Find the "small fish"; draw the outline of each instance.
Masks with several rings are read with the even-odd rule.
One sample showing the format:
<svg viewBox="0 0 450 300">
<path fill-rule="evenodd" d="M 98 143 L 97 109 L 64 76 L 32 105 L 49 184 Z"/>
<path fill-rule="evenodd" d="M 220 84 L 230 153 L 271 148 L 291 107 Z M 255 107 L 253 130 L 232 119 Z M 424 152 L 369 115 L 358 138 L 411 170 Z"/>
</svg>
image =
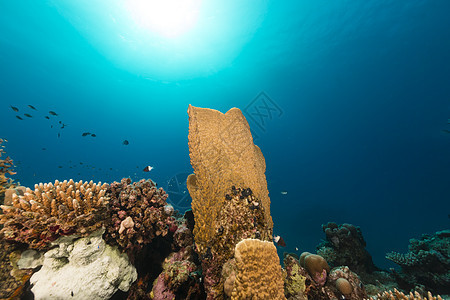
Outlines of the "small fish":
<svg viewBox="0 0 450 300">
<path fill-rule="evenodd" d="M 289 193 L 286 191 L 281 191 L 282 196 L 283 195 L 287 195 Z"/>
<path fill-rule="evenodd" d="M 63 122 L 61 129 L 64 129 L 67 125 L 68 124 L 64 124 Z"/>
<path fill-rule="evenodd" d="M 96 137 L 96 134 L 91 134 L 91 137 Z"/>
<path fill-rule="evenodd" d="M 83 137 L 91 134 L 89 132 L 86 132 L 82 133 L 82 135 Z"/>
<path fill-rule="evenodd" d="M 58 138 L 60 138 L 60 133 L 58 133 Z"/>
<path fill-rule="evenodd" d="M 58 116 L 58 114 L 53 111 L 49 111 L 49 115 L 50 114 L 54 116 Z"/>
<path fill-rule="evenodd" d="M 51 125 L 51 128 L 53 128 L 53 125 Z"/>
<path fill-rule="evenodd" d="M 124 140 L 122 144 L 125 145 L 129 145 L 129 141 L 128 140 Z"/>
<path fill-rule="evenodd" d="M 281 236 L 277 235 L 278 236 L 274 236 L 274 241 L 277 245 L 281 247 L 285 247 L 286 245 L 285 241 L 284 240 Z"/>
<path fill-rule="evenodd" d="M 58 166 L 58 168 L 64 168 L 62 166 Z"/>
<path fill-rule="evenodd" d="M 298 247 L 295 247 L 295 250 L 298 251 L 299 250 Z"/>
<path fill-rule="evenodd" d="M 150 172 L 153 168 L 154 170 L 154 168 L 150 166 L 146 166 L 143 170 L 145 172 Z"/>
<path fill-rule="evenodd" d="M 441 130 L 446 133 L 450 133 L 450 130 L 444 129 L 445 130 Z"/>
<path fill-rule="evenodd" d="M 28 105 L 28 107 L 34 110 L 37 110 L 34 106 L 30 105 Z"/>
<path fill-rule="evenodd" d="M 46 148 L 42 148 L 42 150 L 46 150 Z"/>
<path fill-rule="evenodd" d="M 22 120 L 23 120 L 20 116 L 16 116 L 17 119 Z"/>
<path fill-rule="evenodd" d="M 60 122 L 59 120 L 59 124 L 62 124 L 61 120 Z"/>
<path fill-rule="evenodd" d="M 46 119 L 51 119 L 47 116 L 45 116 Z"/>
<path fill-rule="evenodd" d="M 24 116 L 31 118 L 32 118 L 32 115 L 25 113 Z"/>
<path fill-rule="evenodd" d="M 10 104 L 11 109 L 16 112 L 20 111 L 19 110 L 18 108 L 11 105 Z"/>
</svg>

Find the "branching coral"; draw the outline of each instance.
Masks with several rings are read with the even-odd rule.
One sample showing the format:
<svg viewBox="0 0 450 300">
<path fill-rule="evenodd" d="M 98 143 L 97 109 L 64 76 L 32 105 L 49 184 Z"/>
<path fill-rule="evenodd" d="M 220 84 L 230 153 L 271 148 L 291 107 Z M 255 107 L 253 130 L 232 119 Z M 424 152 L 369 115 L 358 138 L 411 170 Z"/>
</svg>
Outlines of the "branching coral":
<svg viewBox="0 0 450 300">
<path fill-rule="evenodd" d="M 1 205 L 3 213 L 0 217 L 0 222 L 4 227 L 1 231 L 5 239 L 28 244 L 31 248 L 42 249 L 46 248 L 51 242 L 64 235 L 76 234 L 86 236 L 102 226 L 107 218 L 107 207 L 108 199 L 105 195 L 107 184 L 89 182 L 76 182 L 72 180 L 60 182 L 56 179 L 55 183 L 36 184 L 34 191 L 28 188 L 23 196 L 13 195 L 12 206 Z"/>
<path fill-rule="evenodd" d="M 407 295 L 402 292 L 401 292 L 396 289 L 392 290 L 394 291 L 386 291 L 382 293 L 368 299 L 366 300 L 443 300 L 443 299 L 440 295 L 434 296 L 430 293 L 432 292 L 428 292 L 426 296 L 423 296 L 416 292 L 413 293 L 411 292 Z"/>
<path fill-rule="evenodd" d="M 150 243 L 155 236 L 166 236 L 171 228 L 175 231 L 177 226 L 176 220 L 171 214 L 172 210 L 164 208 L 168 205 L 166 201 L 168 194 L 161 188 L 157 188 L 153 181 L 143 179 L 138 182 L 131 183 L 131 179 L 125 178 L 120 182 L 114 182 L 110 184 L 107 194 L 110 198 L 111 220 L 111 226 L 108 226 L 105 236 L 105 240 L 111 244 L 117 244 L 122 251 L 125 251 L 132 257 L 146 244 Z"/>
<path fill-rule="evenodd" d="M 7 140 L 5 140 L 0 138 L 0 203 L 4 203 L 3 202 L 5 191 L 13 185 L 13 181 L 12 179 L 7 177 L 7 175 L 12 175 L 16 174 L 16 173 L 12 171 L 13 163 L 13 161 L 9 156 L 4 159 L 2 159 L 2 158 L 4 151 L 4 145 L 1 144 Z"/>
</svg>

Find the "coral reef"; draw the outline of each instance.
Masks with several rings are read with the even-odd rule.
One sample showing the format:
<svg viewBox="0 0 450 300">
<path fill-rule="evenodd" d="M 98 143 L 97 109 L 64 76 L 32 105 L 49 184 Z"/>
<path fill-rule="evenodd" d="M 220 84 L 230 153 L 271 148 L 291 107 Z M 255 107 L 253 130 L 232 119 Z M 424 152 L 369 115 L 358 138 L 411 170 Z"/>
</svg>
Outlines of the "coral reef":
<svg viewBox="0 0 450 300">
<path fill-rule="evenodd" d="M 209 245 L 215 234 L 216 221 L 226 199 L 224 197 L 228 189 L 232 186 L 251 188 L 255 196 L 260 200 L 264 210 L 265 224 L 272 230 L 273 224 L 270 214 L 270 202 L 265 175 L 265 160 L 259 148 L 253 144 L 253 140 L 248 123 L 240 110 L 232 107 L 225 115 L 216 110 L 194 107 L 189 105 L 188 111 L 189 119 L 189 146 L 191 163 L 195 175 L 190 175 L 187 180 L 188 189 L 192 199 L 192 208 L 195 218 L 195 226 L 194 233 L 197 250 L 201 255 L 207 254 Z"/>
<path fill-rule="evenodd" d="M 330 272 L 325 290 L 330 299 L 336 299 L 358 300 L 363 299 L 368 296 L 358 275 L 350 270 L 347 266 L 340 266 L 342 267 L 335 268 Z"/>
<path fill-rule="evenodd" d="M 413 293 L 411 292 L 407 295 L 402 292 L 401 292 L 396 289 L 392 290 L 394 291 L 386 291 L 375 296 L 367 299 L 365 300 L 441 300 L 443 299 L 440 295 L 434 296 L 429 292 L 424 296 L 420 295 L 417 291 Z"/>
<path fill-rule="evenodd" d="M 21 295 L 26 282 L 28 281 L 32 274 L 32 270 L 19 270 L 17 263 L 20 257 L 20 252 L 24 249 L 18 244 L 10 243 L 5 240 L 0 235 L 0 299 L 18 299 Z"/>
<path fill-rule="evenodd" d="M 317 246 L 317 253 L 325 258 L 328 263 L 332 267 L 347 266 L 354 272 L 359 273 L 357 274 L 370 273 L 379 270 L 374 264 L 370 255 L 365 248 L 366 244 L 359 227 L 346 223 L 339 225 L 333 222 L 329 222 L 321 227 L 326 235 L 326 240 Z"/>
<path fill-rule="evenodd" d="M 265 222 L 265 217 L 264 208 L 261 202 L 255 197 L 250 189 L 237 188 L 233 186 L 224 197 L 225 201 L 223 206 L 216 219 L 214 230 L 215 236 L 210 240 L 208 250 L 204 255 L 200 255 L 204 279 L 204 285 L 209 297 L 214 299 L 222 297 L 224 292 L 224 284 L 227 278 L 222 276 L 222 266 L 234 256 L 236 244 L 242 240 L 248 238 L 257 238 L 263 240 L 271 240 L 271 230 Z"/>
<path fill-rule="evenodd" d="M 0 217 L 0 223 L 4 226 L 1 232 L 7 240 L 28 244 L 30 248 L 45 249 L 53 241 L 62 236 L 76 233 L 82 236 L 86 236 L 103 226 L 107 217 L 107 204 L 108 200 L 105 196 L 107 184 L 89 182 L 76 182 L 72 180 L 60 182 L 56 179 L 55 183 L 36 184 L 34 191 L 28 188 L 22 197 L 12 193 L 12 206 L 2 205 L 3 213 Z"/>
<path fill-rule="evenodd" d="M 308 299 L 321 300 L 337 299 L 358 300 L 368 297 L 360 279 L 356 273 L 351 272 L 348 267 L 339 267 L 329 271 L 326 277 L 324 275 L 326 281 L 314 279 L 311 274 L 321 274 L 320 270 L 326 270 L 326 266 L 322 265 L 323 261 L 312 254 L 305 251 L 298 261 L 296 255 L 290 254 L 286 254 L 283 260 L 286 272 L 285 283 L 285 291 L 286 295 L 289 300 L 304 300 Z M 305 259 L 309 264 L 313 263 L 314 267 L 310 266 L 310 271 L 308 271 L 301 265 L 305 265 Z"/>
<path fill-rule="evenodd" d="M 286 254 L 283 260 L 284 267 L 286 272 L 285 283 L 285 294 L 288 299 L 298 299 L 305 300 L 307 299 L 306 292 L 307 285 L 310 285 L 312 280 L 306 270 L 300 266 L 298 259 L 294 256 L 290 254 Z"/>
<path fill-rule="evenodd" d="M 108 299 L 119 289 L 127 292 L 131 285 L 137 278 L 137 273 L 135 268 L 129 261 L 127 255 L 106 244 L 102 237 L 104 229 L 100 229 L 87 237 L 73 240 L 75 236 L 61 238 L 52 244 L 58 246 L 48 251 L 44 254 L 44 260 L 42 268 L 31 276 L 30 283 L 33 284 L 32 291 L 36 299 Z"/>
<path fill-rule="evenodd" d="M 0 138 L 0 203 L 3 203 L 5 194 L 5 191 L 9 188 L 13 186 L 13 181 L 12 179 L 7 177 L 7 175 L 12 175 L 16 174 L 12 169 L 13 165 L 13 161 L 9 156 L 3 159 L 2 158 L 4 152 L 4 145 L 2 145 L 6 140 Z"/>
<path fill-rule="evenodd" d="M 276 248 L 272 242 L 263 241 L 256 239 L 244 239 L 236 245 L 235 251 L 236 267 L 236 274 L 231 299 L 266 299 L 271 300 L 286 299 L 284 293 L 283 280 L 280 263 L 277 253 Z"/>
<path fill-rule="evenodd" d="M 308 252 L 303 252 L 300 257 L 300 261 L 299 262 L 302 267 L 305 268 L 311 277 L 319 286 L 323 286 L 327 280 L 327 276 L 330 272 L 330 268 L 325 259 L 321 256 L 316 254 L 312 254 Z"/>
<path fill-rule="evenodd" d="M 180 251 L 171 253 L 165 260 L 163 263 L 163 271 L 155 280 L 151 293 L 151 299 L 196 299 L 203 294 L 200 282 L 201 274 L 200 270 L 193 260 L 194 250 L 190 247 L 182 248 Z"/>
<path fill-rule="evenodd" d="M 413 289 L 416 285 L 423 285 L 426 289 L 437 293 L 446 294 L 450 294 L 450 230 L 444 230 L 432 235 L 424 235 L 419 239 L 410 239 L 409 253 L 403 254 L 392 252 L 387 254 L 386 258 L 401 266 L 401 271 L 392 270 L 397 282 L 402 289 L 407 290 Z"/>
<path fill-rule="evenodd" d="M 153 181 L 143 179 L 138 182 L 131 183 L 131 178 L 125 178 L 118 182 L 114 182 L 109 185 L 106 195 L 110 198 L 110 207 L 111 223 L 108 227 L 104 237 L 107 242 L 112 245 L 118 245 L 121 250 L 127 252 L 132 259 L 144 245 L 149 243 L 157 236 L 166 236 L 170 231 L 175 232 L 178 226 L 176 219 L 172 215 L 174 209 L 169 209 L 166 200 L 168 196 L 166 192 L 161 188 L 157 188 Z"/>
</svg>

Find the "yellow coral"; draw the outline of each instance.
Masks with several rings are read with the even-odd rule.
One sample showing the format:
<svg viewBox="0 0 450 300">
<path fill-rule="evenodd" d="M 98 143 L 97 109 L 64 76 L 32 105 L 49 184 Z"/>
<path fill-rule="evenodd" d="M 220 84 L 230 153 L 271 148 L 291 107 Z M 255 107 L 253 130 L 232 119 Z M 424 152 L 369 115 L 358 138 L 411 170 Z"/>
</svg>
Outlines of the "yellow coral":
<svg viewBox="0 0 450 300">
<path fill-rule="evenodd" d="M 376 295 L 376 296 L 366 300 L 378 299 L 379 300 L 440 300 L 444 299 L 441 296 L 437 295 L 438 296 L 433 296 L 430 291 L 429 293 L 428 291 L 427 296 L 422 297 L 417 291 L 413 293 L 411 292 L 407 295 L 401 292 L 396 289 L 392 290 L 394 291 L 386 291 L 381 294 Z"/>
<path fill-rule="evenodd" d="M 284 295 L 284 283 L 280 264 L 276 249 L 273 243 L 256 239 L 244 239 L 236 245 L 235 252 L 236 265 L 237 271 L 231 299 L 235 300 L 240 299 L 268 299 L 273 300 L 282 299 L 286 299 Z"/>
<path fill-rule="evenodd" d="M 215 110 L 202 108 L 197 108 L 190 105 L 188 110 L 189 118 L 189 146 L 191 162 L 195 174 L 188 177 L 187 184 L 192 200 L 192 207 L 195 218 L 195 224 L 194 235 L 199 251 L 204 252 L 208 243 L 214 235 L 215 223 L 219 212 L 222 208 L 226 192 L 231 186 L 242 187 L 249 187 L 264 206 L 265 220 L 269 228 L 274 227 L 270 213 L 270 202 L 265 174 L 265 161 L 260 149 L 254 144 L 248 123 L 240 110 L 236 108 L 232 108 L 225 114 Z"/>
</svg>

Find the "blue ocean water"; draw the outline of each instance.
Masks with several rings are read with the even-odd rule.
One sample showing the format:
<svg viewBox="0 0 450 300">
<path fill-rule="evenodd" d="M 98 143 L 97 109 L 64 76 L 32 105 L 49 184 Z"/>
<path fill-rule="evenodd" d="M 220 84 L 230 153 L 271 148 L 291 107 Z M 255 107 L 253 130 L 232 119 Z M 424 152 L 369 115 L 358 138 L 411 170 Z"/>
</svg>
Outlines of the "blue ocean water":
<svg viewBox="0 0 450 300">
<path fill-rule="evenodd" d="M 283 236 L 288 246 L 280 251 L 313 251 L 324 235 L 320 225 L 329 221 L 360 226 L 376 265 L 386 268 L 392 266 L 383 256 L 390 251 L 406 252 L 409 239 L 448 228 L 450 220 L 450 134 L 442 130 L 450 130 L 450 2 L 445 0 L 429 1 L 320 1 L 185 1 L 197 4 L 175 21 L 191 14 L 195 20 L 182 26 L 183 32 L 165 32 L 170 24 L 148 26 L 147 21 L 155 16 L 137 16 L 135 11 L 146 12 L 142 7 L 133 7 L 135 1 L 20 1 L 0 1 L 0 137 L 8 140 L 6 151 L 15 161 L 17 174 L 13 177 L 24 185 L 68 179 L 110 182 L 127 176 L 133 179 L 150 178 L 174 193 L 172 201 L 182 209 L 188 205 L 182 186 L 186 174 L 193 172 L 189 161 L 187 108 L 189 104 L 225 111 L 235 106 L 243 110 L 253 131 L 255 140 L 265 156 L 275 233 Z M 164 10 L 163 19 L 170 19 L 177 9 Z M 148 173 L 142 171 L 148 164 L 155 168 Z M 19 108 L 16 113 L 9 105 Z"/>
</svg>

